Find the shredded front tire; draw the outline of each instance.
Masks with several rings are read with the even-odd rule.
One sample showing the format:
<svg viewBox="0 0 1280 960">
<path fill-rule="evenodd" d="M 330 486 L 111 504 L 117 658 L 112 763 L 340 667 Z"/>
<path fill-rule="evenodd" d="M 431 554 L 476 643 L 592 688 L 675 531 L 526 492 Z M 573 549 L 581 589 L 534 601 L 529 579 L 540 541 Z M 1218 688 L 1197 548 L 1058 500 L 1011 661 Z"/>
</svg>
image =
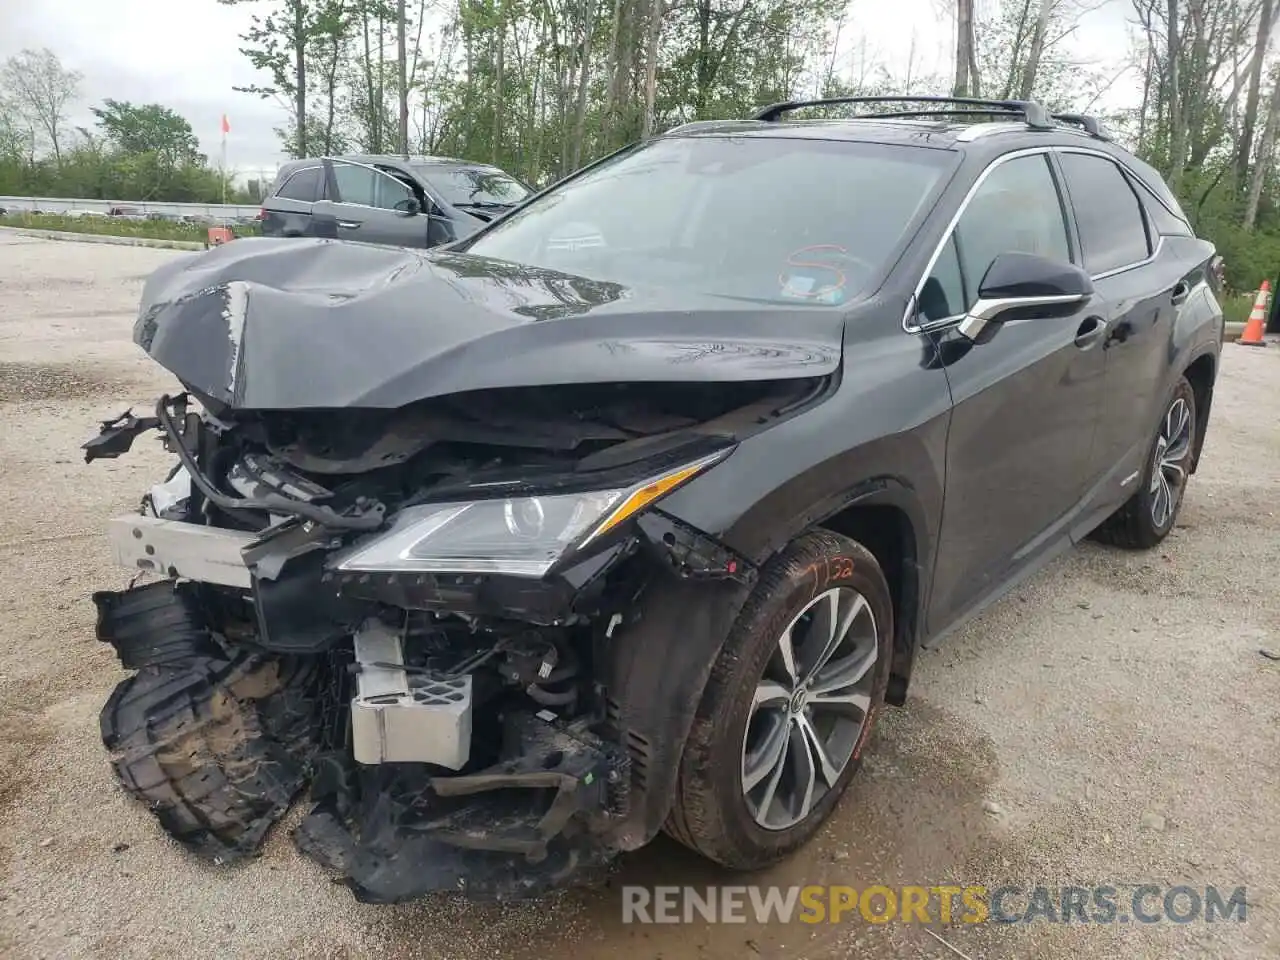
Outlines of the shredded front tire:
<svg viewBox="0 0 1280 960">
<path fill-rule="evenodd" d="M 152 809 L 166 831 L 198 855 L 223 863 L 251 855 L 306 783 L 315 746 L 310 735 L 317 688 L 317 672 L 311 665 L 244 654 L 227 659 L 192 659 L 180 665 L 145 667 L 118 685 L 100 713 L 102 741 L 112 755 L 112 767 L 125 789 Z"/>
</svg>

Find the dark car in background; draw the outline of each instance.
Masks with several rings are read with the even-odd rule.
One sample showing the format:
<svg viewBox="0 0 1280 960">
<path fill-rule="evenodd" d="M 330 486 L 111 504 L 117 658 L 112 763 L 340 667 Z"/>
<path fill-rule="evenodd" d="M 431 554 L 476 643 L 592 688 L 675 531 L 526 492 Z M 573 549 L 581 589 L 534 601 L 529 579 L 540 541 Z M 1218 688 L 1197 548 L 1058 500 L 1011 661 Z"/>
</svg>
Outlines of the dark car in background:
<svg viewBox="0 0 1280 960">
<path fill-rule="evenodd" d="M 264 237 L 325 237 L 413 247 L 432 247 L 464 238 L 532 195 L 532 189 L 498 167 L 442 157 L 363 155 L 291 161 L 282 167 L 261 210 Z"/>
</svg>

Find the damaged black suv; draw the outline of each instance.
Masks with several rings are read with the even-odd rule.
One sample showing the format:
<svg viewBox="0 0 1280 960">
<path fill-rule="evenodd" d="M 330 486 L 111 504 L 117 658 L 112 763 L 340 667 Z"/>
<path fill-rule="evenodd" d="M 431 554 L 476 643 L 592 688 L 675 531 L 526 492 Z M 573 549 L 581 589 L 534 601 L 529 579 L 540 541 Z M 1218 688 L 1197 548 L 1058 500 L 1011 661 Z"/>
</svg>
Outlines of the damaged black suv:
<svg viewBox="0 0 1280 960">
<path fill-rule="evenodd" d="M 904 703 L 915 653 L 1088 534 L 1125 547 L 1152 547 L 1170 532 L 1205 435 L 1223 331 L 1208 243 L 1197 238 L 1161 178 L 1085 116 L 1052 116 L 1036 103 L 915 99 L 896 108 L 865 98 L 838 101 L 864 112 L 842 119 L 792 119 L 826 102 L 776 105 L 749 121 L 694 123 L 634 145 L 580 171 L 464 241 L 427 252 L 329 240 L 243 239 L 161 267 L 146 283 L 134 340 L 183 385 L 146 416 L 123 415 L 86 444 L 86 459 L 120 456 L 140 434 L 157 430 L 178 462 L 137 511 L 110 521 L 112 552 L 138 582 L 95 594 L 99 632 L 131 672 L 101 711 L 102 735 L 119 779 L 188 848 L 223 862 L 247 855 L 308 785 L 312 805 L 294 839 L 367 901 L 388 902 L 439 890 L 512 898 L 579 881 L 663 831 L 720 864 L 749 870 L 799 848 L 829 816 L 856 771 L 881 706 Z"/>
</svg>

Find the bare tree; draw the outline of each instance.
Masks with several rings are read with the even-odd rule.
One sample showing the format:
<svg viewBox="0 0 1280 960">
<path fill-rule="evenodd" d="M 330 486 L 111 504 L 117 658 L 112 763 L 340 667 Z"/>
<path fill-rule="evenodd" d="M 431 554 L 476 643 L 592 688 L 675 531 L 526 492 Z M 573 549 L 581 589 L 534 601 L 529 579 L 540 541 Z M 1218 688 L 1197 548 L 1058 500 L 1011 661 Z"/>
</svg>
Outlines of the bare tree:
<svg viewBox="0 0 1280 960">
<path fill-rule="evenodd" d="M 1169 185 L 1176 193 L 1180 188 L 1186 156 L 1186 111 L 1180 77 L 1180 63 L 1182 52 L 1179 36 L 1179 19 L 1178 0 L 1167 0 L 1167 99 L 1169 106 L 1170 151 L 1169 166 Z"/>
<path fill-rule="evenodd" d="M 953 87 L 953 95 L 958 97 L 971 96 L 976 97 L 981 95 L 976 52 L 974 0 L 957 0 L 956 56 L 955 61 L 955 79 Z"/>
<path fill-rule="evenodd" d="M 505 62 L 507 23 L 505 2 L 499 0 L 498 9 L 498 23 L 495 29 L 496 35 L 496 53 L 494 70 L 493 119 L 493 128 L 491 142 L 492 159 L 494 163 L 502 163 L 502 152 L 506 75 Z"/>
<path fill-rule="evenodd" d="M 62 139 L 68 106 L 78 98 L 82 73 L 64 69 L 56 55 L 49 48 L 38 50 L 25 49 L 9 59 L 0 72 L 0 87 L 6 91 L 13 110 L 31 131 L 33 139 L 38 135 L 48 140 L 55 162 L 60 163 L 62 156 Z"/>
<path fill-rule="evenodd" d="M 1257 160 L 1254 166 L 1247 202 L 1242 224 L 1245 230 L 1252 231 L 1256 225 L 1262 190 L 1273 160 L 1278 126 L 1280 126 L 1280 71 L 1274 71 L 1273 85 L 1269 108 L 1264 124 Z"/>
<path fill-rule="evenodd" d="M 1273 0 L 1262 0 L 1255 43 L 1250 62 L 1249 83 L 1240 135 L 1237 142 L 1236 165 L 1237 184 L 1244 185 L 1248 173 L 1258 113 L 1264 60 L 1269 44 L 1271 31 L 1274 25 Z"/>
<path fill-rule="evenodd" d="M 1053 10 L 1053 0 L 1041 0 L 1032 32 L 1030 48 L 1023 69 L 1018 94 L 1021 99 L 1030 99 L 1034 88 Z"/>
<path fill-rule="evenodd" d="M 597 14 L 597 5 L 595 0 L 583 0 L 582 15 L 583 21 L 577 96 L 574 129 L 571 150 L 571 164 L 564 172 L 580 167 L 586 126 L 593 31 Z"/>
<path fill-rule="evenodd" d="M 406 32 L 406 0 L 397 0 L 397 69 L 399 113 L 398 148 L 401 155 L 407 158 L 409 149 L 408 126 L 409 117 L 408 94 L 408 84 Z"/>
<path fill-rule="evenodd" d="M 641 136 L 647 137 L 653 132 L 655 117 L 658 56 L 662 23 L 665 11 L 665 0 L 650 0 L 649 18 L 646 31 L 644 101 Z"/>
</svg>

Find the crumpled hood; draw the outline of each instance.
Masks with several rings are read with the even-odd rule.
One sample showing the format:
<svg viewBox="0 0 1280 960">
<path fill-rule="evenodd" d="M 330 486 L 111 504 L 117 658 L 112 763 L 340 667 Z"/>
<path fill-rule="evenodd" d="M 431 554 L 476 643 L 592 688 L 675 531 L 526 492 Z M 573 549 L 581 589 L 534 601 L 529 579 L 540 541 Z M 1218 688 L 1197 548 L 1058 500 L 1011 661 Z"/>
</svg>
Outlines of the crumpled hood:
<svg viewBox="0 0 1280 960">
<path fill-rule="evenodd" d="M 191 390 L 241 409 L 396 408 L 429 397 L 487 388 L 618 381 L 738 381 L 823 376 L 839 364 L 843 325 L 841 311 L 735 302 L 721 298 L 642 292 L 621 285 L 443 251 L 420 251 L 330 240 L 245 238 L 161 266 L 146 282 L 133 339 Z"/>
</svg>

